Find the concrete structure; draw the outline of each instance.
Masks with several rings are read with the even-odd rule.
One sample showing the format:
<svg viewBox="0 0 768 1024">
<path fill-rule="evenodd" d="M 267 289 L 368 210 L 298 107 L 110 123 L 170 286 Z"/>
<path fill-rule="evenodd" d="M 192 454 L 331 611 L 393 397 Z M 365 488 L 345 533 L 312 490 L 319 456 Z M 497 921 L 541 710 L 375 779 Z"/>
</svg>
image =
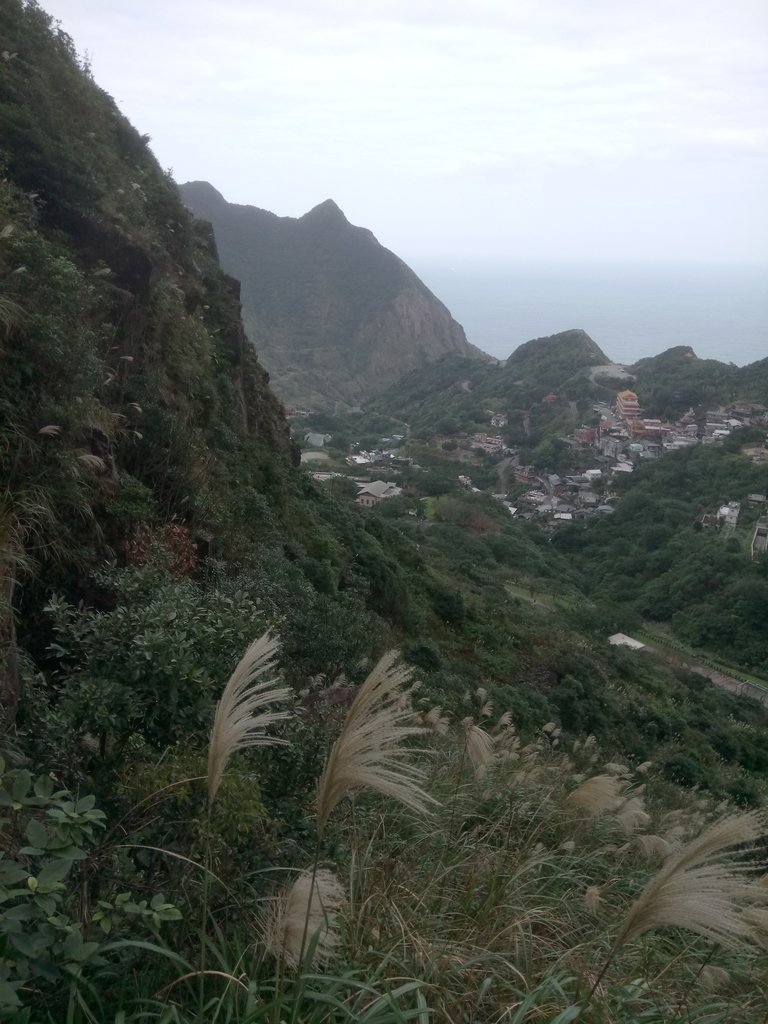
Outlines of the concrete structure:
<svg viewBox="0 0 768 1024">
<path fill-rule="evenodd" d="M 313 447 L 321 448 L 330 440 L 332 435 L 324 433 L 310 431 L 306 431 L 304 437 L 306 443 Z"/>
<path fill-rule="evenodd" d="M 757 522 L 752 540 L 751 551 L 753 559 L 757 555 L 765 555 L 768 551 L 768 518 L 762 516 Z"/>
</svg>

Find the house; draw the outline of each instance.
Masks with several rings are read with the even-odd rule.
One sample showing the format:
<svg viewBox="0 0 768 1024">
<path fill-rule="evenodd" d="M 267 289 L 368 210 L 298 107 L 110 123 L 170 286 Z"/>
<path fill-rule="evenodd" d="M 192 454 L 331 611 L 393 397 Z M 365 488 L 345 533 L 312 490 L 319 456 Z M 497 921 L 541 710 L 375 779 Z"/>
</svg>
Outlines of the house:
<svg viewBox="0 0 768 1024">
<path fill-rule="evenodd" d="M 387 482 L 379 480 L 368 483 L 358 485 L 359 490 L 356 498 L 356 503 L 364 507 L 372 507 L 376 505 L 381 501 L 389 498 L 398 496 L 402 493 L 402 489 L 393 482 Z"/>
<path fill-rule="evenodd" d="M 581 426 L 581 427 L 574 429 L 573 436 L 576 441 L 582 444 L 588 444 L 594 442 L 597 437 L 597 429 L 594 427 Z"/>
<path fill-rule="evenodd" d="M 617 457 L 623 446 L 621 439 L 615 436 L 604 435 L 600 437 L 599 448 L 602 454 L 610 458 L 617 458 Z"/>
<path fill-rule="evenodd" d="M 761 504 L 766 503 L 766 494 L 749 494 L 748 497 L 748 501 L 752 504 Z"/>
<path fill-rule="evenodd" d="M 732 529 L 736 527 L 740 512 L 740 502 L 730 501 L 728 504 L 721 507 L 718 512 L 718 519 L 727 527 Z"/>
<path fill-rule="evenodd" d="M 482 433 L 477 433 L 473 435 L 471 447 L 474 449 L 481 450 L 487 454 L 497 454 L 503 451 L 504 447 L 504 441 L 502 437 L 489 435 Z"/>
<path fill-rule="evenodd" d="M 506 426 L 508 422 L 508 418 L 506 414 L 502 413 L 494 413 L 491 418 L 491 425 L 497 428 Z"/>
<path fill-rule="evenodd" d="M 551 404 L 558 401 L 558 396 L 554 393 L 549 393 L 542 398 L 542 403 L 546 403 Z"/>
<path fill-rule="evenodd" d="M 647 649 L 645 644 L 622 633 L 618 633 L 609 637 L 608 641 L 611 645 L 618 646 L 625 646 L 638 651 L 642 651 Z"/>
</svg>

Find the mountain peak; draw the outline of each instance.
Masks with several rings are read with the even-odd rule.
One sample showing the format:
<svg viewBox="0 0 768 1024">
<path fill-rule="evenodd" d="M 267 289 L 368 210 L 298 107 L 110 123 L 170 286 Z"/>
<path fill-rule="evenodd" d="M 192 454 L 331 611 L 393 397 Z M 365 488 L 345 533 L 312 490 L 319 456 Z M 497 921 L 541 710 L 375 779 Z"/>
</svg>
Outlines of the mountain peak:
<svg viewBox="0 0 768 1024">
<path fill-rule="evenodd" d="M 224 270 L 243 282 L 243 314 L 247 331 L 279 394 L 288 402 L 319 408 L 339 403 L 355 406 L 408 371 L 435 361 L 445 354 L 482 357 L 468 342 L 461 326 L 404 262 L 383 246 L 367 228 L 351 225 L 333 199 L 326 199 L 299 218 L 281 217 L 253 207 L 200 200 L 197 193 L 182 185 L 182 196 L 194 213 L 212 221 Z"/>
<path fill-rule="evenodd" d="M 349 223 L 343 212 L 333 199 L 329 198 L 314 207 L 299 219 L 305 223 L 310 221 L 318 223 L 331 224 L 336 223 L 345 225 Z"/>
<path fill-rule="evenodd" d="M 225 203 L 226 201 L 223 195 L 213 186 L 209 182 L 201 180 L 198 180 L 185 183 L 179 187 L 195 197 L 198 201 Z"/>
</svg>

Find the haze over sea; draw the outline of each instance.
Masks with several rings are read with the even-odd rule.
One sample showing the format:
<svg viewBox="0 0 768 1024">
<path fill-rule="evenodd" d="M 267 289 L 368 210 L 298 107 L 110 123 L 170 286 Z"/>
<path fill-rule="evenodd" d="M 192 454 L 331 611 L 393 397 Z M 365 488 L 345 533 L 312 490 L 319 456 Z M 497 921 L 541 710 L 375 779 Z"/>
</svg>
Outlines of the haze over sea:
<svg viewBox="0 0 768 1024">
<path fill-rule="evenodd" d="M 677 345 L 690 345 L 698 356 L 742 365 L 768 357 L 768 268 L 738 265 L 614 263 L 580 262 L 575 264 L 531 262 L 508 265 L 413 260 L 410 265 L 464 327 L 469 341 L 497 358 L 507 358 L 522 342 L 573 328 L 583 328 L 613 361 L 629 364 Z"/>
</svg>

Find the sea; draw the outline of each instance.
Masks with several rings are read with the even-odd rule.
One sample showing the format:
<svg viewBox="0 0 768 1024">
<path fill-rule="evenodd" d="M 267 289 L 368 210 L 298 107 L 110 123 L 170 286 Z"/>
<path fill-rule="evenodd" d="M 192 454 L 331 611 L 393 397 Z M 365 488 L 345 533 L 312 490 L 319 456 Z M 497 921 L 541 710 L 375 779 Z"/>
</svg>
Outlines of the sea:
<svg viewBox="0 0 768 1024">
<path fill-rule="evenodd" d="M 469 341 L 496 358 L 505 359 L 523 342 L 574 328 L 584 329 L 613 362 L 628 364 L 681 344 L 692 347 L 697 356 L 743 365 L 768 357 L 768 267 L 700 264 L 599 263 L 583 262 L 576 264 L 531 262 L 507 263 L 414 260 L 410 265 L 463 326 Z"/>
</svg>

